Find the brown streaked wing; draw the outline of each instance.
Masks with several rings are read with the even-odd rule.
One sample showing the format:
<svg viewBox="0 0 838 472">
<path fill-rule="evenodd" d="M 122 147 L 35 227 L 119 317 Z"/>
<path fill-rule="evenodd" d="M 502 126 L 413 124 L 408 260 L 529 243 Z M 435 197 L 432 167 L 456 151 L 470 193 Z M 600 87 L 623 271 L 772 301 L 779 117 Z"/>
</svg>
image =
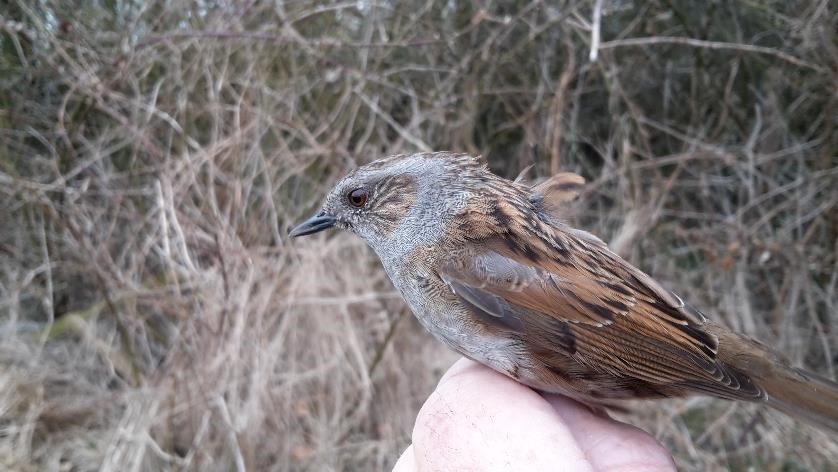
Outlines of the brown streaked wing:
<svg viewBox="0 0 838 472">
<path fill-rule="evenodd" d="M 451 257 L 440 270 L 440 277 L 457 293 L 474 305 L 486 309 L 499 318 L 513 316 L 512 307 L 539 313 L 550 314 L 570 323 L 584 323 L 599 326 L 610 324 L 618 316 L 625 316 L 635 299 L 630 291 L 609 293 L 611 299 L 603 300 L 598 297 L 596 284 L 589 279 L 545 270 L 539 267 L 528 265 L 489 249 Z M 556 311 L 560 306 L 562 310 L 561 315 Z"/>
<path fill-rule="evenodd" d="M 762 394 L 747 377 L 720 364 L 715 357 L 716 340 L 690 321 L 691 316 L 681 315 L 682 301 L 671 294 L 666 301 L 657 295 L 664 288 L 643 286 L 649 277 L 616 257 L 598 262 L 576 254 L 572 264 L 558 261 L 539 251 L 535 259 L 516 255 L 507 245 L 490 242 L 454 256 L 442 266 L 439 275 L 464 302 L 485 314 L 484 319 L 497 321 L 498 326 L 523 332 L 530 341 L 551 343 L 591 369 L 621 377 L 629 377 L 656 383 L 703 391 L 728 398 L 754 398 Z M 545 337 L 545 326 L 550 326 L 558 338 Z M 599 257 L 610 257 L 593 251 Z M 635 276 L 635 271 L 646 278 Z"/>
</svg>

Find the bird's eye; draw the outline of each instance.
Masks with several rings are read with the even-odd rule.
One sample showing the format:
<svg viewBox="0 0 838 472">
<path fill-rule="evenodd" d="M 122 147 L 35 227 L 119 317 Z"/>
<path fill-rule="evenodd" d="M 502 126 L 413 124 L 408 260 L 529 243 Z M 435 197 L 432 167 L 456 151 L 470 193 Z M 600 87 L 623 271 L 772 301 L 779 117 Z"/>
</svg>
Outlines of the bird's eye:
<svg viewBox="0 0 838 472">
<path fill-rule="evenodd" d="M 368 198 L 368 193 L 364 188 L 358 188 L 351 191 L 347 196 L 349 203 L 353 206 L 359 208 L 363 207 L 366 203 Z"/>
</svg>

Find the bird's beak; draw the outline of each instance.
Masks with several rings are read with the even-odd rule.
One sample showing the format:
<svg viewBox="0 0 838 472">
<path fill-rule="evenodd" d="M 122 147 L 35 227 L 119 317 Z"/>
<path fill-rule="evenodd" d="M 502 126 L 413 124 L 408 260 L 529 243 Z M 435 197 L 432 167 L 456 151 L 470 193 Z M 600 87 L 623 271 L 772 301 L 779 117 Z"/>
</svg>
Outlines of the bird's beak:
<svg viewBox="0 0 838 472">
<path fill-rule="evenodd" d="M 323 211 L 313 216 L 290 230 L 289 235 L 293 237 L 303 236 L 313 234 L 331 227 L 336 223 L 336 219 L 334 217 L 327 215 Z"/>
</svg>

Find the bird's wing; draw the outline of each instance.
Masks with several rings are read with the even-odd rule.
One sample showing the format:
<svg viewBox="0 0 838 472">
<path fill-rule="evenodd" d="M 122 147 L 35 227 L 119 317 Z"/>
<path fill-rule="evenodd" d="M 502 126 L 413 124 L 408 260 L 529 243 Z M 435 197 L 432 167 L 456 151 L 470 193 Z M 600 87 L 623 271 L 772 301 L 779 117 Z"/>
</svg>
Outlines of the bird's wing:
<svg viewBox="0 0 838 472">
<path fill-rule="evenodd" d="M 576 231 L 570 240 L 565 241 L 565 257 L 558 257 L 548 241 L 530 244 L 526 251 L 515 250 L 517 246 L 499 238 L 489 239 L 451 256 L 439 271 L 439 276 L 464 303 L 486 320 L 519 332 L 528 340 L 543 340 L 546 351 L 560 349 L 589 368 L 622 377 L 698 390 L 730 398 L 748 398 L 762 394 L 747 377 L 722 365 L 716 358 L 717 339 L 700 327 L 705 317 L 648 276 L 609 251 L 602 241 L 587 233 Z"/>
</svg>

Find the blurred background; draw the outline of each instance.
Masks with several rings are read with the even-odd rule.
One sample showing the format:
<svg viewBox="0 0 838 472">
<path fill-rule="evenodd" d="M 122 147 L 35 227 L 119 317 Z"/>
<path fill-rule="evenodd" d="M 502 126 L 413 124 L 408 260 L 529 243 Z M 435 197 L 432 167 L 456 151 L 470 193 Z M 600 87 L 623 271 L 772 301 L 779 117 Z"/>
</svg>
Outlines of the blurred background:
<svg viewBox="0 0 838 472">
<path fill-rule="evenodd" d="M 838 350 L 838 134 L 838 13 L 834 2 L 735 0 L 407 2 L 367 0 L 351 2 L 12 0 L 0 6 L 0 468 L 7 470 L 388 470 L 409 441 L 415 415 L 443 371 L 457 358 L 420 329 L 362 241 L 336 232 L 289 242 L 286 229 L 316 210 L 324 193 L 346 170 L 388 154 L 428 150 L 454 150 L 484 155 L 493 171 L 511 178 L 530 165 L 533 182 L 562 169 L 580 173 L 590 183 L 570 214 L 571 222 L 600 236 L 619 253 L 684 296 L 712 318 L 778 347 L 797 363 L 834 379 Z M 653 433 L 673 454 L 681 470 L 826 470 L 838 463 L 838 444 L 825 434 L 765 409 L 703 398 L 641 404 L 623 418 Z"/>
</svg>

